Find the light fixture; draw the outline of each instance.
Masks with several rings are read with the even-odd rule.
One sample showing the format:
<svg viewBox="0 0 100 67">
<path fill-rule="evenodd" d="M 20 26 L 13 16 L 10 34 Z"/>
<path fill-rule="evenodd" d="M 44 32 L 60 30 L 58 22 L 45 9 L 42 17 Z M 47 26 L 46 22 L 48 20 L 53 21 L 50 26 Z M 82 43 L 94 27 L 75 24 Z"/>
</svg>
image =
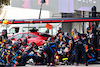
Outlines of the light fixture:
<svg viewBox="0 0 100 67">
<path fill-rule="evenodd" d="M 88 3 L 88 0 L 86 0 L 86 3 Z"/>
<path fill-rule="evenodd" d="M 88 0 L 91 1 L 93 0 Z"/>
<path fill-rule="evenodd" d="M 96 0 L 94 0 L 93 3 L 96 3 Z"/>
<path fill-rule="evenodd" d="M 77 0 L 80 1 L 82 0 Z"/>
<path fill-rule="evenodd" d="M 92 3 L 92 0 L 89 0 L 90 3 Z"/>
<path fill-rule="evenodd" d="M 85 0 L 82 1 L 85 2 Z"/>
</svg>

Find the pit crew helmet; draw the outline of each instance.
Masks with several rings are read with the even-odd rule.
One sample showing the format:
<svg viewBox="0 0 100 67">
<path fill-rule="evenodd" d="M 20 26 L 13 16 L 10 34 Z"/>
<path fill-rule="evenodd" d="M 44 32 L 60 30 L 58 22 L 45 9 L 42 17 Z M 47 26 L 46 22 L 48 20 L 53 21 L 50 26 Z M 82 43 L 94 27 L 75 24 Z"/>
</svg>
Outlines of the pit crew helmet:
<svg viewBox="0 0 100 67">
<path fill-rule="evenodd" d="M 72 30 L 72 34 L 73 36 L 76 32 L 77 34 L 77 31 L 74 27 Z"/>
</svg>

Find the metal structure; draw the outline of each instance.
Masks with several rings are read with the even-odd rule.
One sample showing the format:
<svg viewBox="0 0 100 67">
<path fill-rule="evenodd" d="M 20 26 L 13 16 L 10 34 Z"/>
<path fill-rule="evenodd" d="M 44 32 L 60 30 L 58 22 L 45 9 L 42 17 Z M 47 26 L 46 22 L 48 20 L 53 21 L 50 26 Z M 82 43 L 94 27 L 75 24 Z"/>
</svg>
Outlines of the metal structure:
<svg viewBox="0 0 100 67">
<path fill-rule="evenodd" d="M 5 24 L 17 24 L 30 23 L 59 23 L 60 22 L 64 23 L 77 22 L 95 22 L 100 21 L 100 18 L 93 18 L 90 17 L 86 18 L 57 18 L 51 19 L 53 18 L 49 19 L 26 19 L 18 20 L 12 19 L 14 20 L 6 19 L 0 20 L 0 24 L 4 23 Z M 62 21 L 63 21 L 64 22 L 62 22 Z"/>
<path fill-rule="evenodd" d="M 41 4 L 39 16 L 39 20 L 41 18 L 41 14 L 42 8 L 43 3 L 45 3 L 45 0 L 41 0 Z"/>
</svg>

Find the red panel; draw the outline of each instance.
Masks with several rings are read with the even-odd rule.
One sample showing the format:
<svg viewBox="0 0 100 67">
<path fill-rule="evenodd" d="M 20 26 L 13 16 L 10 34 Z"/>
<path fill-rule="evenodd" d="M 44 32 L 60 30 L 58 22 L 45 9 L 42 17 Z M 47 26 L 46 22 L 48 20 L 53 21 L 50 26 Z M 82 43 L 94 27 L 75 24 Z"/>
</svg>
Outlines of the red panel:
<svg viewBox="0 0 100 67">
<path fill-rule="evenodd" d="M 52 21 L 47 20 L 49 21 L 44 21 L 46 20 L 42 21 L 39 22 L 43 22 L 47 22 L 47 23 Z"/>
<path fill-rule="evenodd" d="M 62 22 L 64 20 L 52 20 L 52 22 Z"/>
<path fill-rule="evenodd" d="M 1 24 L 3 22 L 1 21 L 0 21 Z"/>
<path fill-rule="evenodd" d="M 31 21 L 24 21 L 24 23 L 33 23 L 33 21 L 29 22 Z"/>
<path fill-rule="evenodd" d="M 12 24 L 12 21 L 8 21 L 7 24 Z"/>
<path fill-rule="evenodd" d="M 34 23 L 40 23 L 40 21 L 34 21 Z"/>
<path fill-rule="evenodd" d="M 15 21 L 12 23 L 25 23 L 22 21 Z"/>
<path fill-rule="evenodd" d="M 85 22 L 96 21 L 100 21 L 100 19 L 78 19 L 80 20 L 76 19 L 78 20 L 64 20 L 64 22 Z"/>
<path fill-rule="evenodd" d="M 42 23 L 40 22 L 46 23 L 50 23 L 52 21 L 48 20 L 43 20 L 45 21 L 34 21 L 34 23 Z"/>
</svg>

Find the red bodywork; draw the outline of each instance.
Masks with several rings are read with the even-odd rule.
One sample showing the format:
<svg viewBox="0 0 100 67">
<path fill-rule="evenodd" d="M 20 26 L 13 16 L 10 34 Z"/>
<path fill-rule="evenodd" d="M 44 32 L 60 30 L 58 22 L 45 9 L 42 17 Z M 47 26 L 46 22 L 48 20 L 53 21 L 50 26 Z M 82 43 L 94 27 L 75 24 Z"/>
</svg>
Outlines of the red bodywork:
<svg viewBox="0 0 100 67">
<path fill-rule="evenodd" d="M 21 40 L 26 37 L 26 36 L 24 35 L 30 35 L 28 36 L 27 37 L 30 37 L 26 39 L 29 41 L 28 42 L 28 43 L 32 42 L 36 44 L 38 46 L 39 46 L 44 44 L 44 40 L 47 40 L 48 36 L 49 38 L 50 36 L 51 35 L 38 32 L 22 32 L 24 33 L 19 33 L 10 38 L 13 42 L 17 41 L 18 38 L 21 38 Z M 16 37 L 19 35 L 22 35 L 20 37 Z M 46 36 L 44 35 L 48 35 Z M 41 34 L 43 35 L 40 35 Z M 12 38 L 13 38 L 13 39 L 12 40 Z"/>
</svg>

